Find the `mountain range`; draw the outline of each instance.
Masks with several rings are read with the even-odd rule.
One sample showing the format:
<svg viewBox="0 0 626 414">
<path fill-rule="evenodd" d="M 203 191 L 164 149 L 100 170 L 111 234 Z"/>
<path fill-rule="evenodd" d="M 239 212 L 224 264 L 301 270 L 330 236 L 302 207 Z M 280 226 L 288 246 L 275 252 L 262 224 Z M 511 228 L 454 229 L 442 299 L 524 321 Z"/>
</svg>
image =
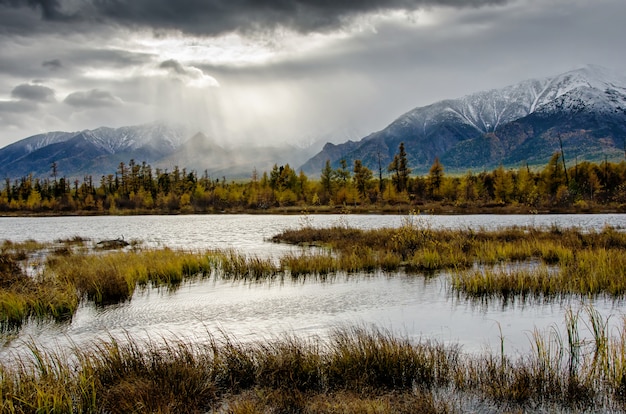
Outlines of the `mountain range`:
<svg viewBox="0 0 626 414">
<path fill-rule="evenodd" d="M 342 144 L 327 143 L 322 150 L 301 167 L 307 173 L 319 172 L 328 159 L 335 168 L 343 158 L 351 165 L 355 159 L 359 159 L 372 170 L 377 171 L 380 165 L 385 171 L 402 141 L 405 145 L 409 166 L 417 173 L 426 173 L 437 156 L 447 171 L 463 172 L 470 169 L 475 171 L 494 168 L 501 164 L 507 167 L 526 165 L 545 165 L 553 153 L 560 150 L 560 142 L 567 161 L 584 160 L 624 160 L 626 141 L 626 76 L 597 66 L 588 66 L 550 78 L 528 80 L 504 88 L 474 93 L 458 99 L 445 100 L 411 110 L 398 118 L 381 131 L 375 132 L 358 141 L 349 141 Z"/>
<path fill-rule="evenodd" d="M 146 162 L 156 168 L 171 170 L 176 166 L 201 173 L 206 170 L 210 176 L 236 178 L 250 177 L 255 168 L 259 171 L 269 171 L 274 163 L 300 165 L 320 148 L 311 146 L 309 150 L 288 145 L 259 147 L 250 146 L 228 149 L 221 146 L 201 132 L 191 135 L 185 127 L 153 123 L 143 125 L 114 128 L 105 127 L 77 132 L 50 132 L 29 137 L 0 149 L 0 176 L 16 178 L 32 174 L 36 177 L 50 177 L 52 164 L 56 163 L 57 175 L 72 178 L 82 178 L 88 175 L 98 178 L 115 172 L 121 162 L 127 163 L 133 158 L 137 163 Z"/>
<path fill-rule="evenodd" d="M 0 149 L 0 176 L 16 178 L 30 174 L 40 177 L 50 177 L 52 163 L 56 163 L 58 176 L 81 178 L 88 174 L 97 177 L 113 173 L 121 162 L 128 163 L 130 159 L 151 164 L 154 168 L 171 169 L 176 165 L 201 173 L 206 170 L 210 175 L 234 178 L 250 177 L 255 167 L 259 172 L 270 170 L 274 164 L 288 164 L 300 168 L 309 175 L 318 175 L 328 159 L 335 168 L 343 158 L 350 166 L 357 158 L 374 171 L 386 168 L 397 151 L 400 143 L 404 142 L 409 165 L 415 173 L 426 173 L 437 156 L 448 172 L 491 169 L 498 166 L 545 165 L 554 152 L 562 149 L 568 162 L 581 161 L 622 160 L 626 155 L 626 76 L 597 66 L 588 66 L 549 78 L 528 80 L 504 88 L 474 93 L 458 99 L 449 99 L 413 109 L 398 118 L 385 128 L 356 141 L 350 140 L 340 144 L 327 143 L 320 151 L 315 145 L 304 148 L 290 145 L 274 146 L 245 146 L 225 148 L 201 132 L 191 132 L 182 127 L 156 123 L 118 128 L 101 128 L 76 132 L 50 132 L 29 137 Z"/>
</svg>

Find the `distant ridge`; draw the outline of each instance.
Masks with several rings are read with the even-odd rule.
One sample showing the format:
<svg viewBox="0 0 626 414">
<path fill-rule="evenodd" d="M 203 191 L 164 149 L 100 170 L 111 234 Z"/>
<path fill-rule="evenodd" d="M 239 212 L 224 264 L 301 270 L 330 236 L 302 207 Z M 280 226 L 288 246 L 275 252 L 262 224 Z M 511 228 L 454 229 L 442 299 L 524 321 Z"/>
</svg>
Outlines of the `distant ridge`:
<svg viewBox="0 0 626 414">
<path fill-rule="evenodd" d="M 52 163 L 56 163 L 59 176 L 77 177 L 88 174 L 96 176 L 114 173 L 120 162 L 128 163 L 129 159 L 152 161 L 159 159 L 175 150 L 185 141 L 187 133 L 184 128 L 155 123 L 114 129 L 105 127 L 77 132 L 53 132 L 32 136 L 12 144 L 0 150 L 0 175 L 7 177 L 18 177 L 32 174 L 37 177 L 49 176 Z"/>
<path fill-rule="evenodd" d="M 405 143 L 410 166 L 416 172 L 426 173 L 437 156 L 448 170 L 458 171 L 494 168 L 499 165 L 516 166 L 523 164 L 545 164 L 553 153 L 559 149 L 558 136 L 562 139 L 564 150 L 571 160 L 623 159 L 626 139 L 626 76 L 597 66 L 589 66 L 549 78 L 528 80 L 504 88 L 474 93 L 458 99 L 449 99 L 414 109 L 401 116 L 384 129 L 371 134 L 356 142 L 350 141 L 340 145 L 328 144 L 301 167 L 306 173 L 317 174 L 328 159 L 335 168 L 343 158 L 351 165 L 357 158 L 370 168 L 377 171 L 380 160 L 384 168 L 388 165 L 401 142 Z"/>
<path fill-rule="evenodd" d="M 92 130 L 73 132 L 50 132 L 29 137 L 0 149 L 0 176 L 14 179 L 31 174 L 36 177 L 51 177 L 51 164 L 56 163 L 58 176 L 83 179 L 88 174 L 98 179 L 103 175 L 114 174 L 121 162 L 128 164 L 132 158 L 137 163 L 146 162 L 164 170 L 171 170 L 176 167 L 193 170 L 200 174 L 206 170 L 210 175 L 234 178 L 250 177 L 254 168 L 260 171 L 270 170 L 274 163 L 291 163 L 295 166 L 301 164 L 313 154 L 309 151 L 286 145 L 273 147 L 258 147 L 249 145 L 243 148 L 225 149 L 201 132 L 189 133 L 187 128 L 159 123 L 114 128 L 102 127 Z"/>
</svg>

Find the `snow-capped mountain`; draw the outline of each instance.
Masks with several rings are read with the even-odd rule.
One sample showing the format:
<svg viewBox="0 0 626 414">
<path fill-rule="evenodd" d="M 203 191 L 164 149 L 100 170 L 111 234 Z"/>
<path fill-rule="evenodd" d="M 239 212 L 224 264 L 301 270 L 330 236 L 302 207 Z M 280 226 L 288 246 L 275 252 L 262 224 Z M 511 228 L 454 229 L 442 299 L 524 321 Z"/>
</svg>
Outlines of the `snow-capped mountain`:
<svg viewBox="0 0 626 414">
<path fill-rule="evenodd" d="M 188 137 L 188 131 L 181 126 L 171 126 L 159 123 L 152 123 L 143 125 L 114 128 L 102 127 L 92 130 L 87 130 L 76 132 L 66 132 L 56 131 L 35 135 L 21 140 L 2 149 L 2 151 L 9 149 L 13 150 L 15 154 L 19 153 L 26 155 L 53 144 L 62 143 L 76 137 L 81 136 L 98 148 L 112 154 L 125 151 L 138 149 L 147 146 L 165 145 L 168 149 L 177 149 Z"/>
<path fill-rule="evenodd" d="M 588 146 L 581 156 L 603 152 L 610 156 L 616 155 L 616 147 L 623 148 L 626 116 L 626 76 L 597 66 L 589 66 L 549 78 L 528 80 L 504 88 L 474 93 L 458 99 L 450 99 L 414 109 L 401 116 L 384 129 L 358 141 L 337 145 L 327 144 L 322 151 L 303 165 L 303 171 L 318 174 L 327 159 L 335 165 L 343 158 L 350 162 L 360 158 L 369 168 L 377 169 L 380 160 L 384 167 L 390 162 L 400 143 L 404 141 L 411 167 L 420 172 L 427 171 L 435 157 L 440 157 L 445 166 L 455 169 L 490 167 L 503 162 L 513 164 L 528 161 L 544 163 L 557 148 L 553 138 L 562 133 L 565 148 L 579 141 L 582 136 L 594 139 L 604 138 L 604 144 L 592 145 L 595 149 L 590 152 Z M 531 141 L 535 148 L 526 148 L 522 145 Z M 575 157 L 579 152 L 575 147 L 569 149 Z M 597 131 L 603 137 L 594 137 Z M 534 149 L 540 156 L 532 155 Z"/>
<path fill-rule="evenodd" d="M 83 131 L 84 136 L 95 145 L 100 148 L 111 154 L 128 151 L 137 150 L 146 147 L 158 148 L 165 152 L 169 152 L 178 148 L 182 145 L 189 136 L 188 131 L 181 126 L 173 126 L 157 123 L 153 123 L 144 125 L 123 127 L 115 129 L 111 128 L 103 127 L 90 131 Z"/>
<path fill-rule="evenodd" d="M 584 108 L 607 113 L 626 108 L 626 76 L 597 66 L 590 66 L 566 73 L 550 80 L 544 92 L 545 97 L 543 103 L 538 110 L 545 112 L 556 112 L 564 109 L 574 111 Z"/>
<path fill-rule="evenodd" d="M 495 132 L 499 126 L 539 111 L 548 113 L 566 110 L 577 110 L 582 108 L 604 112 L 612 112 L 618 108 L 626 108 L 626 78 L 598 66 L 589 66 L 582 69 L 571 71 L 555 77 L 536 80 L 529 80 L 504 88 L 475 93 L 458 99 L 442 101 L 426 107 L 416 108 L 398 119 L 400 124 L 417 123 L 425 130 L 445 121 L 457 120 L 467 124 L 482 133 Z"/>
<path fill-rule="evenodd" d="M 50 132 L 34 136 L 21 141 L 19 142 L 23 145 L 16 145 L 16 148 L 22 148 L 25 153 L 29 153 L 37 150 L 44 147 L 55 143 L 62 142 L 67 140 L 77 133 L 56 132 Z"/>
<path fill-rule="evenodd" d="M 127 162 L 132 158 L 149 161 L 153 161 L 171 153 L 180 147 L 189 136 L 184 127 L 156 123 L 118 128 L 102 127 L 98 129 L 75 132 L 50 132 L 29 137 L 12 144 L 0 150 L 0 175 L 11 177 L 24 176 L 30 174 L 37 176 L 48 176 L 52 162 L 57 163 L 59 175 L 76 176 L 80 174 L 108 174 L 114 171 L 119 162 Z"/>
<path fill-rule="evenodd" d="M 0 176 L 14 179 L 32 174 L 36 177 L 50 177 L 52 163 L 56 166 L 58 176 L 81 179 L 89 174 L 97 179 L 104 175 L 114 174 L 121 162 L 128 163 L 133 158 L 137 163 L 146 162 L 164 170 L 172 170 L 176 166 L 201 173 L 206 170 L 210 175 L 226 176 L 230 178 L 249 177 L 255 167 L 259 171 L 269 171 L 274 163 L 298 165 L 313 155 L 315 151 L 286 145 L 274 147 L 257 147 L 248 145 L 244 147 L 227 149 L 220 147 L 215 140 L 199 132 L 194 134 L 190 133 L 182 126 L 172 126 L 158 123 L 116 128 L 101 127 L 96 129 L 76 132 L 53 132 L 32 136 L 0 149 Z"/>
</svg>

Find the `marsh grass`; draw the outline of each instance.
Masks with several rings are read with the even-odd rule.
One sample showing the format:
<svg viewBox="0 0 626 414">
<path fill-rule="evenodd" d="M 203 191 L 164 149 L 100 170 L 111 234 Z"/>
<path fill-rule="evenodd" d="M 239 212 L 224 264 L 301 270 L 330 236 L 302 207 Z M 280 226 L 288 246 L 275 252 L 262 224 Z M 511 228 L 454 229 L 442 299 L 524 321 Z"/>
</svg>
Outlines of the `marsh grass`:
<svg viewBox="0 0 626 414">
<path fill-rule="evenodd" d="M 459 348 L 422 340 L 416 344 L 383 331 L 355 328 L 336 331 L 326 342 L 293 338 L 245 344 L 228 337 L 208 337 L 206 343 L 190 345 L 181 341 L 139 342 L 130 337 L 97 342 L 87 349 L 78 347 L 62 352 L 44 351 L 31 346 L 31 359 L 20 359 L 9 366 L 0 363 L 0 412 L 203 412 L 220 410 L 230 412 L 455 412 L 457 408 L 439 396 L 452 394 L 462 401 L 468 396 L 506 411 L 524 411 L 537 406 L 584 411 L 598 406 L 613 410 L 626 409 L 626 321 L 616 328 L 591 307 L 581 312 L 567 312 L 564 334 L 560 329 L 532 333 L 533 353 L 514 359 L 501 353 L 478 355 L 462 354 Z M 417 271 L 426 273 L 449 269 L 453 288 L 473 298 L 552 297 L 572 294 L 623 297 L 626 291 L 626 235 L 609 227 L 594 232 L 554 227 L 546 230 L 518 227 L 496 230 L 437 230 L 410 216 L 399 229 L 358 230 L 342 226 L 326 229 L 303 228 L 284 232 L 273 240 L 322 247 L 318 250 L 287 254 L 278 261 L 241 255 L 234 251 L 191 252 L 167 249 L 137 249 L 92 253 L 82 249 L 83 240 L 58 240 L 55 248 L 32 241 L 21 243 L 4 242 L 0 247 L 0 318 L 3 328 L 19 326 L 28 317 L 66 319 L 72 316 L 81 299 L 91 300 L 100 305 L 128 300 L 136 289 L 149 286 L 175 289 L 186 281 L 205 277 L 254 281 L 275 278 L 325 277 L 337 272 Z M 50 253 L 38 272 L 26 275 L 23 264 L 30 254 L 44 249 Z"/>
<path fill-rule="evenodd" d="M 4 240 L 0 246 L 0 254 L 4 256 L 10 257 L 17 261 L 25 260 L 28 256 L 34 252 L 44 249 L 46 246 L 46 244 L 30 239 L 22 242 L 13 242 L 9 240 Z"/>
<path fill-rule="evenodd" d="M 271 278 L 277 275 L 281 271 L 270 258 L 261 258 L 257 256 L 248 256 L 240 254 L 234 250 L 221 251 L 218 250 L 205 253 L 205 259 L 209 270 L 223 278 L 234 280 L 259 280 Z"/>
<path fill-rule="evenodd" d="M 464 269 L 453 272 L 451 278 L 453 288 L 471 297 L 484 297 L 497 296 L 505 298 L 515 295 L 526 297 L 530 295 L 537 297 L 553 297 L 567 295 L 579 295 L 584 297 L 590 295 L 606 295 L 616 298 L 623 298 L 626 293 L 626 255 L 624 250 L 597 248 L 588 250 L 566 251 L 555 255 L 556 260 L 542 260 L 542 264 L 538 265 L 523 263 L 514 266 L 506 265 L 475 267 L 471 269 Z"/>
<path fill-rule="evenodd" d="M 11 253 L 0 253 L 0 321 L 2 329 L 18 327 L 29 317 L 44 318 L 49 317 L 59 320 L 71 318 L 82 298 L 100 305 L 123 302 L 130 299 L 136 289 L 149 286 L 175 289 L 184 282 L 198 278 L 214 276 L 229 279 L 259 280 L 271 277 L 280 271 L 271 260 L 240 255 L 233 251 L 190 252 L 167 249 L 152 249 L 100 252 L 96 254 L 86 250 L 49 248 L 45 246 L 47 253 L 45 261 L 31 276 L 24 272 L 25 265 Z"/>
<path fill-rule="evenodd" d="M 137 286 L 167 286 L 174 289 L 187 279 L 209 275 L 212 270 L 208 256 L 192 252 L 176 251 L 166 248 L 157 250 L 123 251 L 110 252 L 105 254 L 75 254 L 67 256 L 53 256 L 48 259 L 44 274 L 48 279 L 61 281 L 62 284 L 75 287 L 78 297 L 84 296 L 98 304 L 116 303 L 130 298 Z"/>
<path fill-rule="evenodd" d="M 48 283 L 33 279 L 25 274 L 18 260 L 11 253 L 0 253 L 0 331 L 20 326 L 22 322 L 30 317 L 51 317 L 57 320 L 64 320 L 72 316 L 78 304 L 78 300 L 70 287 L 56 282 Z"/>
<path fill-rule="evenodd" d="M 36 268 L 40 265 L 38 259 L 32 260 L 32 256 L 66 256 L 72 254 L 74 248 L 85 245 L 85 239 L 76 236 L 65 240 L 58 240 L 53 243 L 42 243 L 32 240 L 16 243 L 5 240 L 0 246 L 0 330 L 12 329 L 18 327 L 28 318 L 42 318 L 49 317 L 59 321 L 70 319 L 78 306 L 79 299 L 72 286 L 54 278 L 50 278 L 31 272 L 26 272 L 29 266 Z"/>
<path fill-rule="evenodd" d="M 386 331 L 359 327 L 335 330 L 327 340 L 288 337 L 244 344 L 227 335 L 208 335 L 205 341 L 191 344 L 181 340 L 138 341 L 129 336 L 96 341 L 88 346 L 74 347 L 62 351 L 42 350 L 31 345 L 30 354 L 9 365 L 0 364 L 0 406 L 2 412 L 34 413 L 39 412 L 230 412 L 234 413 L 261 412 L 370 412 L 374 413 L 413 412 L 440 413 L 478 411 L 483 407 L 498 411 L 517 412 L 558 410 L 585 412 L 591 410 L 619 411 L 625 409 L 624 392 L 625 325 L 610 328 L 608 320 L 591 308 L 569 313 L 563 334 L 556 326 L 545 332 L 536 331 L 529 337 L 534 346 L 530 354 L 513 358 L 502 353 L 464 354 L 457 346 L 428 341 L 413 342 Z"/>
<path fill-rule="evenodd" d="M 428 273 L 446 270 L 452 274 L 451 287 L 472 297 L 488 298 L 494 296 L 507 297 L 516 296 L 552 297 L 562 295 L 607 295 L 620 298 L 626 294 L 626 234 L 610 227 L 598 230 L 563 229 L 555 226 L 545 229 L 518 226 L 494 230 L 452 229 L 434 229 L 418 216 L 416 220 L 410 217 L 397 229 L 360 230 L 340 227 L 322 229 L 307 227 L 288 230 L 274 237 L 273 241 L 304 245 L 324 246 L 330 252 L 324 257 L 311 256 L 291 257 L 285 265 L 296 270 L 294 274 L 305 274 L 308 268 L 314 273 L 328 273 L 334 270 L 357 271 L 368 271 L 372 269 L 395 270 L 402 268 L 410 272 Z M 344 266 L 348 259 L 352 266 Z M 535 262 L 543 263 L 536 267 Z"/>
</svg>

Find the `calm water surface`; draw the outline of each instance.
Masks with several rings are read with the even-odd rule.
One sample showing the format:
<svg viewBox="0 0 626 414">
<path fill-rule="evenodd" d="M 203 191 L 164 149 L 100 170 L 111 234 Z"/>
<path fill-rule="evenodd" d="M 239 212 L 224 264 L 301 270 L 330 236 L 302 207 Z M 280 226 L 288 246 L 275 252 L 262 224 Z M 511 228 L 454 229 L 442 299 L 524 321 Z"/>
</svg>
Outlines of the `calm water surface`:
<svg viewBox="0 0 626 414">
<path fill-rule="evenodd" d="M 155 340 L 171 337 L 193 341 L 205 341 L 208 334 L 219 335 L 223 332 L 241 341 L 275 338 L 287 334 L 309 337 L 324 337 L 334 329 L 347 326 L 376 326 L 413 339 L 434 339 L 447 343 L 459 344 L 467 351 L 499 350 L 501 333 L 504 338 L 506 352 L 512 354 L 529 352 L 531 332 L 535 329 L 543 331 L 562 326 L 566 309 L 581 309 L 587 304 L 576 298 L 544 303 L 506 304 L 493 301 L 486 305 L 473 303 L 450 292 L 445 274 L 431 279 L 418 275 L 393 274 L 356 275 L 339 274 L 325 281 L 242 283 L 223 282 L 212 279 L 192 282 L 174 291 L 154 289 L 138 290 L 130 302 L 101 308 L 85 303 L 69 323 L 27 323 L 19 333 L 0 335 L 0 358 L 7 359 L 22 351 L 26 341 L 45 346 L 81 345 L 97 338 L 130 336 Z M 96 240 L 121 237 L 140 240 L 146 245 L 191 249 L 234 248 L 247 254 L 277 258 L 294 247 L 270 243 L 266 239 L 285 229 L 310 223 L 316 226 L 347 225 L 362 228 L 400 226 L 406 216 L 324 216 L 222 215 L 213 216 L 60 217 L 56 218 L 0 218 L 0 239 L 49 241 L 78 235 Z M 513 216 L 474 215 L 470 216 L 419 216 L 420 224 L 436 227 L 487 228 L 520 225 L 601 228 L 606 224 L 626 230 L 626 215 L 587 215 Z M 596 299 L 592 305 L 606 316 L 613 315 L 612 320 L 619 321 L 624 305 L 622 301 Z"/>
</svg>

